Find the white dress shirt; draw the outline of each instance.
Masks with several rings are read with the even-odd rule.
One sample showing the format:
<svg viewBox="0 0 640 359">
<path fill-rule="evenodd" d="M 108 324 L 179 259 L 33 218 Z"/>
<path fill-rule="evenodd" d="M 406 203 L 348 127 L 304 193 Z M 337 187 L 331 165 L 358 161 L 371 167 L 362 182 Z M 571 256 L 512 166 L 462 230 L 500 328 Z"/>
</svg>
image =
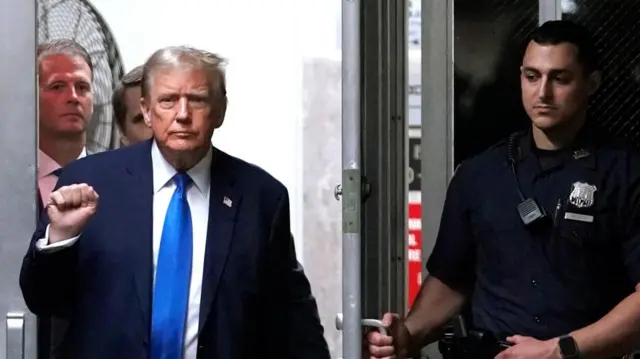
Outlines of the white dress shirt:
<svg viewBox="0 0 640 359">
<path fill-rule="evenodd" d="M 43 204 L 45 207 L 51 192 L 55 187 L 58 177 L 52 172 L 62 167 L 58 163 L 40 149 L 38 151 L 38 186 Z M 86 148 L 83 148 L 77 159 L 84 158 L 87 154 Z"/>
<path fill-rule="evenodd" d="M 204 261 L 208 224 L 212 149 L 210 149 L 206 156 L 195 166 L 187 172 L 194 183 L 187 190 L 187 198 L 190 208 L 192 220 L 193 236 L 192 274 L 190 279 L 189 298 L 184 343 L 184 359 L 197 359 L 199 316 L 204 265 Z M 153 173 L 153 262 L 154 282 L 163 227 L 167 209 L 176 187 L 171 179 L 178 172 L 165 160 L 154 141 L 151 151 Z M 46 253 L 54 252 L 73 245 L 81 236 L 62 241 L 52 244 L 48 244 L 49 227 L 47 227 L 45 237 L 39 240 L 36 245 L 39 250 Z"/>
</svg>

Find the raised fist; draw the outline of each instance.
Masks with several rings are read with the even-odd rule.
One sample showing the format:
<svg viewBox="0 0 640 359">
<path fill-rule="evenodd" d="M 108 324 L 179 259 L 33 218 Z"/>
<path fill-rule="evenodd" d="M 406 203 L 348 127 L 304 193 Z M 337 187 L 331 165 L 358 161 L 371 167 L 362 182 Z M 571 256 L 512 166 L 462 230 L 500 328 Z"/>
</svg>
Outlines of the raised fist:
<svg viewBox="0 0 640 359">
<path fill-rule="evenodd" d="M 72 238 L 80 234 L 86 224 L 96 211 L 98 203 L 98 195 L 92 187 L 86 184 L 76 184 L 68 186 L 64 186 L 51 193 L 46 206 L 50 224 L 49 229 L 49 243 L 53 243 Z"/>
</svg>

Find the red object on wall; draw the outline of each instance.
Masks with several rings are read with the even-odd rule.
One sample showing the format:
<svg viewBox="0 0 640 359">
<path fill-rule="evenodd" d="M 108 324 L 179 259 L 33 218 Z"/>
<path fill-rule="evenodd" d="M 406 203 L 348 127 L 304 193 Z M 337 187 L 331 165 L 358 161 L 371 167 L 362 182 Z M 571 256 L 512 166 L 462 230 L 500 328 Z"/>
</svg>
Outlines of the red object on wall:
<svg viewBox="0 0 640 359">
<path fill-rule="evenodd" d="M 408 249 L 407 253 L 408 275 L 408 305 L 410 309 L 419 291 L 421 285 L 423 268 L 422 253 L 421 208 L 421 193 L 418 191 L 410 191 L 408 205 Z"/>
</svg>

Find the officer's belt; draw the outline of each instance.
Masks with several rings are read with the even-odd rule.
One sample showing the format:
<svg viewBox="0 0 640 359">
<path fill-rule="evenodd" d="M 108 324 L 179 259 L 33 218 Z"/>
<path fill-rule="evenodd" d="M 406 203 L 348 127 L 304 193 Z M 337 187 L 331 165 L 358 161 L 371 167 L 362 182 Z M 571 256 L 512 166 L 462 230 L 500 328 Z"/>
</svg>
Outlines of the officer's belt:
<svg viewBox="0 0 640 359">
<path fill-rule="evenodd" d="M 497 335 L 483 330 L 476 329 L 470 329 L 465 337 L 461 337 L 452 332 L 448 332 L 440 342 L 440 349 L 445 359 L 465 359 L 469 358 L 478 359 L 492 359 L 502 351 L 510 347 L 512 345 L 501 338 L 506 338 L 506 336 Z M 615 357 L 609 359 L 634 359 L 632 355 L 621 357 Z M 448 356 L 444 351 L 450 351 Z"/>
</svg>

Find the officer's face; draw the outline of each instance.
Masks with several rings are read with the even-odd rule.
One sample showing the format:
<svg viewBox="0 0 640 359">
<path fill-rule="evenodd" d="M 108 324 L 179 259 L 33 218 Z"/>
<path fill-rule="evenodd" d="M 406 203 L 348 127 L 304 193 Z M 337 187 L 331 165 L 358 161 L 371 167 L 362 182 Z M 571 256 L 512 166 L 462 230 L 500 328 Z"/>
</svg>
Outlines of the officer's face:
<svg viewBox="0 0 640 359">
<path fill-rule="evenodd" d="M 581 120 L 586 110 L 588 96 L 597 89 L 599 78 L 597 73 L 587 74 L 577 56 L 577 49 L 574 44 L 564 43 L 553 45 L 541 45 L 531 41 L 526 50 L 521 69 L 521 84 L 523 105 L 534 125 L 541 130 L 549 130 L 571 124 L 577 120 Z"/>
</svg>

